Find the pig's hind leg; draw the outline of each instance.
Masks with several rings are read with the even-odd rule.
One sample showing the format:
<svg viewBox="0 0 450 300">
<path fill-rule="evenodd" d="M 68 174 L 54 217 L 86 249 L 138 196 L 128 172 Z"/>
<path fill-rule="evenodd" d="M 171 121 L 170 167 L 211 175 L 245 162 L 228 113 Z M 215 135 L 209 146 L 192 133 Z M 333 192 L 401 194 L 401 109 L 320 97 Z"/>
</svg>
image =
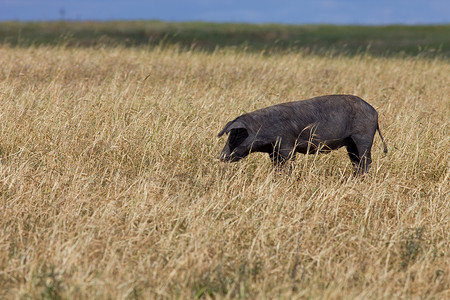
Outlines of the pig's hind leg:
<svg viewBox="0 0 450 300">
<path fill-rule="evenodd" d="M 355 175 L 358 175 L 366 173 L 369 171 L 372 160 L 371 157 L 371 149 L 373 141 L 373 137 L 355 135 L 350 138 L 348 143 L 346 147 L 347 147 L 348 154 L 350 159 L 351 160 L 355 170 Z"/>
</svg>

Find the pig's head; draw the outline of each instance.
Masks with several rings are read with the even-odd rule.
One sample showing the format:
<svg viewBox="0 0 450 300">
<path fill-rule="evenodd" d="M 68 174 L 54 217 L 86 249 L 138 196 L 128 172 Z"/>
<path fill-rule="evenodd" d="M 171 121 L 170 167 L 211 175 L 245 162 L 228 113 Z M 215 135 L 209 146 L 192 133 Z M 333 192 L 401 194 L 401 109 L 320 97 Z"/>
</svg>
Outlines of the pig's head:
<svg viewBox="0 0 450 300">
<path fill-rule="evenodd" d="M 235 162 L 247 156 L 250 152 L 252 145 L 252 139 L 249 135 L 248 130 L 243 122 L 234 120 L 228 123 L 224 128 L 218 135 L 220 137 L 225 133 L 229 133 L 228 139 L 220 155 L 219 154 L 219 159 L 226 162 Z"/>
</svg>

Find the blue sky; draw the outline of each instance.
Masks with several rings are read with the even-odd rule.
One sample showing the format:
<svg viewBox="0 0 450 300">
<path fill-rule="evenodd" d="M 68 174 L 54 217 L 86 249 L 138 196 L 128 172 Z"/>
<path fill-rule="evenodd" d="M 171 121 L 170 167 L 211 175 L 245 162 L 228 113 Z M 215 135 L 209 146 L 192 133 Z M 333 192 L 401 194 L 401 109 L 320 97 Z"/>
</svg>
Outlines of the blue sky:
<svg viewBox="0 0 450 300">
<path fill-rule="evenodd" d="M 155 19 L 167 21 L 202 21 L 225 22 L 268 23 L 307 24 L 318 23 L 343 24 L 423 24 L 450 23 L 450 0 L 296 0 L 200 0 L 128 0 L 124 1 L 112 0 L 0 0 L 0 21 L 8 20 L 31 21 L 58 20 L 62 17 L 67 20 L 124 20 Z"/>
</svg>

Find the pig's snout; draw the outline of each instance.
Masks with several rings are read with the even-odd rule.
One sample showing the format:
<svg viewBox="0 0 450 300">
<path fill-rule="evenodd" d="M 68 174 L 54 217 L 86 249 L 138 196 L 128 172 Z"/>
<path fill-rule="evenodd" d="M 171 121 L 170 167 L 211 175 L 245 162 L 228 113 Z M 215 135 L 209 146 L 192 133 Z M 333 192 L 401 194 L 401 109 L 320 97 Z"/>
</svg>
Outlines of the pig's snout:
<svg viewBox="0 0 450 300">
<path fill-rule="evenodd" d="M 230 155 L 228 155 L 223 152 L 219 154 L 218 159 L 223 162 L 226 162 L 230 160 Z"/>
<path fill-rule="evenodd" d="M 223 152 L 218 156 L 218 159 L 223 162 L 235 162 L 239 161 L 242 157 L 235 155 L 235 153 L 227 154 Z"/>
</svg>

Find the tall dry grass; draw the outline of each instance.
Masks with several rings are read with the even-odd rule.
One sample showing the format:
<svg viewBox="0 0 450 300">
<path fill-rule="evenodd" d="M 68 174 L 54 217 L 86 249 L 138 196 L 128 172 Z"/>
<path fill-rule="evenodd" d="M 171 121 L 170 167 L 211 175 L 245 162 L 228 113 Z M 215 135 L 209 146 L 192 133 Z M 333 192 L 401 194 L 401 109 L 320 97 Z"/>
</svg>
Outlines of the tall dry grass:
<svg viewBox="0 0 450 300">
<path fill-rule="evenodd" d="M 450 66 L 448 60 L 376 58 L 368 56 L 352 57 L 321 57 L 292 53 L 268 56 L 221 49 L 213 53 L 181 52 L 176 49 L 67 49 L 62 47 L 18 48 L 2 47 L 0 53 L 0 298 L 94 299 L 175 298 L 281 298 L 384 299 L 401 298 L 442 299 L 450 297 L 450 235 L 449 172 Z M 375 137 L 372 169 L 365 178 L 353 178 L 350 162 L 343 149 L 328 155 L 298 156 L 291 175 L 274 173 L 267 155 L 255 154 L 236 164 L 223 164 L 215 159 L 225 141 L 215 136 L 225 123 L 240 114 L 277 103 L 333 93 L 357 94 L 370 103 L 379 111 L 381 128 L 390 152 L 384 155 L 379 137 Z"/>
</svg>

